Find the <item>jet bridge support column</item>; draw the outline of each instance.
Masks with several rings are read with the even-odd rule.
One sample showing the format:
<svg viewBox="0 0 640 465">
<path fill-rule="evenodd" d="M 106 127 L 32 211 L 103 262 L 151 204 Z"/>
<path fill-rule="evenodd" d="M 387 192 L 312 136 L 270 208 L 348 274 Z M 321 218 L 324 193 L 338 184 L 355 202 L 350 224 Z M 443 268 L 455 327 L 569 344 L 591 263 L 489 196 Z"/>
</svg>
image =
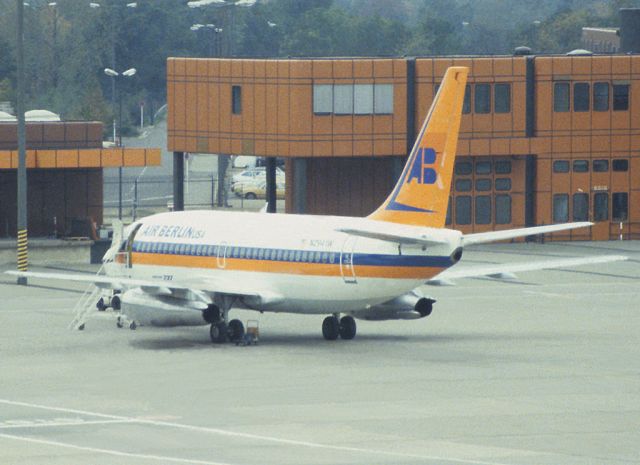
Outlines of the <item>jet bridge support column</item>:
<svg viewBox="0 0 640 465">
<path fill-rule="evenodd" d="M 173 152 L 173 211 L 184 211 L 184 152 Z"/>
<path fill-rule="evenodd" d="M 267 213 L 275 213 L 277 209 L 276 200 L 276 157 L 266 157 L 266 200 L 268 204 L 267 209 Z"/>
</svg>

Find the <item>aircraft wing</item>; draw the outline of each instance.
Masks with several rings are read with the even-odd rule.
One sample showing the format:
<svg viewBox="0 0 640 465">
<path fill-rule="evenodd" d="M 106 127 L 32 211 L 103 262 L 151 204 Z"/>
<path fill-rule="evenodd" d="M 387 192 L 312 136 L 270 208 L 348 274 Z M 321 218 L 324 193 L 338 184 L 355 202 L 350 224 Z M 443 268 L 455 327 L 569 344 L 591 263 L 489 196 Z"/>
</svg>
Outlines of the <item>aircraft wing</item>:
<svg viewBox="0 0 640 465">
<path fill-rule="evenodd" d="M 540 234 L 555 232 L 590 226 L 594 224 L 590 222 L 575 222 L 571 223 L 566 223 L 531 227 L 498 231 L 493 231 L 478 233 L 467 234 L 463 235 L 463 245 L 467 246 L 472 244 L 492 242 L 526 236 Z"/>
<path fill-rule="evenodd" d="M 601 256 L 573 258 L 564 258 L 523 263 L 497 264 L 473 266 L 467 266 L 453 267 L 446 270 L 427 282 L 427 284 L 434 285 L 451 285 L 453 279 L 480 277 L 487 277 L 496 279 L 511 280 L 517 279 L 515 273 L 520 272 L 560 268 L 565 268 L 591 264 L 595 264 L 627 260 L 629 257 L 617 255 L 605 255 Z"/>
<path fill-rule="evenodd" d="M 144 292 L 151 295 L 168 295 L 189 300 L 198 300 L 211 303 L 211 295 L 216 293 L 236 296 L 257 298 L 264 302 L 274 303 L 279 301 L 280 296 L 266 290 L 262 292 L 239 283 L 224 279 L 213 279 L 209 277 L 201 277 L 195 276 L 188 284 L 174 281 L 148 280 L 114 276 L 71 273 L 27 272 L 13 271 L 6 271 L 5 273 L 10 275 L 31 278 L 48 279 L 91 283 L 97 287 L 105 289 L 124 290 L 135 288 L 139 288 Z"/>
</svg>

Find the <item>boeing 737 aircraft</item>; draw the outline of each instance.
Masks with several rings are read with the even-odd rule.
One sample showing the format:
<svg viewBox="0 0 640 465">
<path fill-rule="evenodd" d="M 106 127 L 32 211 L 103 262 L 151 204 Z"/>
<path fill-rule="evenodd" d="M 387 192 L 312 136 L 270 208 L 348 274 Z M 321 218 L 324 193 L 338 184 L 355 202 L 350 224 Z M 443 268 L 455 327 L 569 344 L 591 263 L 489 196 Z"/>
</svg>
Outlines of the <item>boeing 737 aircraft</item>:
<svg viewBox="0 0 640 465">
<path fill-rule="evenodd" d="M 262 312 L 284 312 L 328 315 L 321 326 L 325 340 L 352 339 L 356 333 L 355 318 L 370 320 L 415 319 L 429 316 L 434 300 L 422 295 L 417 289 L 429 280 L 488 275 L 493 276 L 510 271 L 508 267 L 481 268 L 459 273 L 445 271 L 460 260 L 467 245 L 588 226 L 592 223 L 572 223 L 465 235 L 444 227 L 468 68 L 451 66 L 447 71 L 398 182 L 385 202 L 367 218 L 211 211 L 192 211 L 161 213 L 141 219 L 128 226 L 104 257 L 106 275 L 88 276 L 48 273 L 10 272 L 19 276 L 87 281 L 113 293 L 110 304 L 135 324 L 167 326 L 209 324 L 212 342 L 238 340 L 244 333 L 243 323 L 236 319 L 228 321 L 231 308 L 251 309 Z M 622 257 L 603 257 L 587 259 L 567 259 L 515 268 L 522 270 L 610 261 Z"/>
</svg>

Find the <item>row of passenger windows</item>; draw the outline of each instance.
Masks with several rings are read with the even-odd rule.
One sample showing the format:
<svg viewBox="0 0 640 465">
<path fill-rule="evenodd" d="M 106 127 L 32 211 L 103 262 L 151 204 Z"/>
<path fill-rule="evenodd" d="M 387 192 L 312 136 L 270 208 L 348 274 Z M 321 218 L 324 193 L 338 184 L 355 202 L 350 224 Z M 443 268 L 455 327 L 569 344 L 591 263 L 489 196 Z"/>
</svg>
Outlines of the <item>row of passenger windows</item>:
<svg viewBox="0 0 640 465">
<path fill-rule="evenodd" d="M 394 90 L 392 84 L 313 84 L 313 113 L 318 114 L 330 114 L 343 115 L 392 114 L 394 105 Z"/>
<path fill-rule="evenodd" d="M 447 212 L 446 224 L 451 224 L 452 216 L 452 207 L 456 225 L 468 225 L 472 224 L 472 218 L 474 224 L 484 225 L 492 223 L 492 216 L 494 224 L 509 224 L 512 222 L 511 209 L 511 196 L 507 194 L 498 194 L 493 197 L 488 195 L 480 195 L 473 197 L 469 195 L 457 195 L 452 206 L 451 198 Z"/>
<path fill-rule="evenodd" d="M 571 168 L 573 172 L 589 172 L 589 160 L 573 160 L 570 164 L 570 160 L 555 160 L 553 163 L 553 171 L 556 173 L 565 173 L 569 172 Z M 596 159 L 591 162 L 593 172 L 609 172 L 609 160 L 605 159 Z M 624 172 L 628 171 L 629 165 L 628 159 L 613 159 L 611 162 L 612 171 L 619 172 Z"/>
<path fill-rule="evenodd" d="M 227 258 L 239 258 L 263 260 L 303 262 L 314 263 L 336 263 L 336 252 L 317 251 L 274 249 L 196 244 L 183 244 L 152 242 L 134 242 L 133 251 L 147 253 L 159 253 L 183 255 L 213 257 L 217 257 L 219 253 Z"/>
<path fill-rule="evenodd" d="M 573 112 L 588 112 L 593 105 L 593 110 L 600 112 L 607 111 L 612 107 L 613 111 L 627 111 L 629 108 L 629 83 L 624 83 L 594 82 L 592 92 L 590 89 L 591 85 L 587 82 L 577 82 L 573 84 Z M 566 112 L 570 111 L 571 105 L 571 82 L 554 82 L 553 104 L 555 112 Z"/>
<path fill-rule="evenodd" d="M 589 221 L 589 193 L 573 193 L 571 209 L 573 221 Z M 609 193 L 605 192 L 597 192 L 593 194 L 593 221 L 609 221 Z M 628 193 L 612 193 L 611 198 L 612 221 L 625 221 L 628 217 Z M 569 194 L 553 194 L 553 222 L 560 223 L 569 221 Z"/>
</svg>

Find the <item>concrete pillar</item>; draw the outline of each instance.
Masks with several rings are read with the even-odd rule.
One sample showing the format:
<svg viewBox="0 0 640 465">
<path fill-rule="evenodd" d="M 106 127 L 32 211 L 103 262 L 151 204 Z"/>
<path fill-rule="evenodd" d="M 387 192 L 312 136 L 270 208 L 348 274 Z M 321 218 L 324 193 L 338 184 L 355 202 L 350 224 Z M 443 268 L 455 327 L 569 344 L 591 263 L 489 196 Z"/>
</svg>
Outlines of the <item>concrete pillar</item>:
<svg viewBox="0 0 640 465">
<path fill-rule="evenodd" d="M 293 212 L 299 214 L 303 214 L 307 212 L 306 202 L 307 196 L 307 159 L 303 158 L 295 158 L 292 160 L 293 180 L 293 191 L 292 195 L 293 203 Z"/>
<path fill-rule="evenodd" d="M 274 213 L 277 211 L 277 207 L 276 200 L 277 202 L 276 187 L 276 157 L 266 157 L 266 189 L 267 213 Z"/>
<path fill-rule="evenodd" d="M 184 211 L 184 152 L 173 152 L 173 195 L 174 211 Z"/>
</svg>

